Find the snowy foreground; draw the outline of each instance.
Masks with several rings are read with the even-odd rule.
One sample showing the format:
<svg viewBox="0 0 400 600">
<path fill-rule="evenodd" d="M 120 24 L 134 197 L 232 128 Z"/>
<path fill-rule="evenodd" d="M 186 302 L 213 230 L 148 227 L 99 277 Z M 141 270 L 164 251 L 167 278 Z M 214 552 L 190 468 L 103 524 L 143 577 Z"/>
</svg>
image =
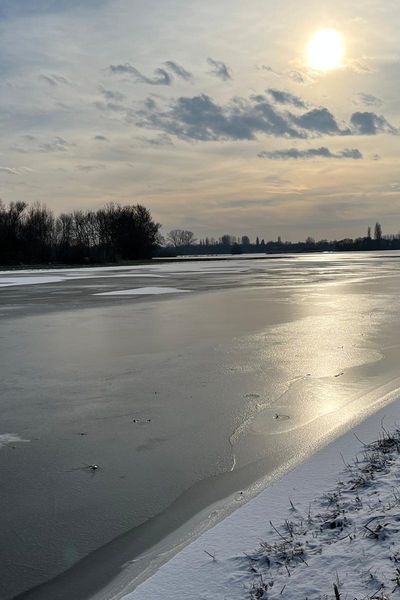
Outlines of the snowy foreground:
<svg viewBox="0 0 400 600">
<path fill-rule="evenodd" d="M 400 416 L 400 403 L 396 401 L 315 455 L 307 462 L 261 493 L 213 529 L 208 531 L 164 566 L 151 578 L 130 594 L 124 600 L 175 600 L 180 597 L 189 600 L 289 599 L 310 600 L 335 599 L 362 600 L 400 598 L 400 431 L 395 423 Z"/>
</svg>

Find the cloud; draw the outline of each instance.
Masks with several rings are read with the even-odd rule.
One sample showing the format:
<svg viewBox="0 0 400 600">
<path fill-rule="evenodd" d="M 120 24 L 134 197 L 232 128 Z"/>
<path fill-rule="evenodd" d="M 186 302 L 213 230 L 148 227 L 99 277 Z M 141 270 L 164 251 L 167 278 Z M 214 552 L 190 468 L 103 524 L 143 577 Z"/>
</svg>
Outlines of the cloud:
<svg viewBox="0 0 400 600">
<path fill-rule="evenodd" d="M 188 81 L 192 79 L 193 75 L 182 66 L 173 61 L 167 61 L 163 64 L 171 71 L 177 76 L 182 79 Z"/>
<path fill-rule="evenodd" d="M 170 108 L 164 111 L 157 108 L 144 110 L 139 115 L 137 125 L 148 128 L 160 130 L 183 139 L 208 141 L 225 140 L 248 140 L 255 139 L 256 133 L 265 133 L 276 136 L 299 137 L 305 137 L 300 131 L 292 127 L 285 117 L 281 116 L 263 96 L 258 96 L 248 100 L 241 98 L 237 98 L 227 105 L 221 106 L 214 101 L 208 96 L 204 94 L 194 97 L 182 97 L 173 102 Z"/>
<path fill-rule="evenodd" d="M 153 78 L 145 76 L 137 69 L 128 63 L 123 64 L 115 65 L 110 65 L 109 70 L 114 74 L 123 74 L 130 75 L 135 77 L 137 82 L 139 82 L 151 85 L 158 85 L 169 86 L 172 82 L 172 78 L 169 74 L 165 69 L 159 68 L 155 69 Z"/>
<path fill-rule="evenodd" d="M 142 138 L 136 138 L 138 141 L 145 145 L 158 147 L 167 146 L 172 146 L 174 145 L 170 137 L 166 134 L 160 134 L 156 136 L 151 138 L 140 137 Z"/>
<path fill-rule="evenodd" d="M 287 110 L 283 112 L 264 95 L 253 95 L 248 98 L 236 97 L 224 105 L 219 104 L 207 95 L 204 94 L 192 97 L 181 97 L 174 101 L 165 109 L 159 108 L 154 102 L 148 103 L 136 116 L 135 123 L 142 127 L 159 130 L 186 140 L 216 141 L 235 140 L 253 140 L 259 133 L 283 138 L 304 139 L 328 135 L 350 135 L 349 128 L 340 128 L 334 116 L 324 107 L 312 109 L 301 114 L 295 114 Z"/>
<path fill-rule="evenodd" d="M 27 167 L 20 167 L 16 168 L 6 167 L 0 166 L 0 174 L 3 173 L 9 175 L 16 176 L 25 174 L 33 172 L 31 171 L 33 170 Z"/>
<path fill-rule="evenodd" d="M 96 135 L 95 137 L 94 135 L 94 140 L 103 142 L 107 142 L 109 141 L 107 137 L 103 135 Z"/>
<path fill-rule="evenodd" d="M 106 102 L 103 102 L 99 101 L 94 103 L 97 109 L 103 112 L 125 113 L 129 110 L 128 109 L 125 105 L 115 102 L 110 101 Z"/>
<path fill-rule="evenodd" d="M 330 134 L 328 135 L 337 134 L 342 135 L 349 131 L 340 131 L 337 121 L 330 111 L 326 108 L 322 107 L 323 108 L 316 108 L 309 111 L 300 116 L 293 116 L 292 118 L 299 127 L 308 131 L 313 131 L 322 134 Z"/>
<path fill-rule="evenodd" d="M 48 142 L 44 143 L 39 146 L 39 152 L 63 152 L 67 151 L 69 147 L 75 146 L 75 144 L 69 142 L 60 136 L 56 136 L 54 139 Z"/>
<path fill-rule="evenodd" d="M 62 85 L 71 85 L 71 82 L 65 77 L 61 75 L 55 74 L 42 74 L 38 77 L 52 87 L 57 87 L 61 84 Z"/>
<path fill-rule="evenodd" d="M 287 77 L 296 83 L 299 84 L 305 85 L 310 83 L 314 81 L 314 78 L 309 74 L 304 71 L 298 70 L 291 70 L 287 72 Z"/>
<path fill-rule="evenodd" d="M 268 89 L 267 91 L 276 103 L 286 105 L 292 105 L 298 108 L 306 108 L 307 104 L 300 98 L 288 92 L 275 89 Z"/>
<path fill-rule="evenodd" d="M 221 61 L 215 60 L 211 58 L 208 58 L 207 61 L 209 65 L 213 67 L 212 74 L 224 81 L 232 80 L 232 78 L 229 67 L 225 63 Z"/>
<path fill-rule="evenodd" d="M 282 150 L 269 152 L 264 151 L 258 154 L 259 158 L 274 160 L 293 160 L 318 158 L 339 159 L 351 159 L 358 160 L 363 158 L 362 153 L 357 149 L 345 149 L 339 152 L 332 152 L 326 147 L 321 147 L 319 148 L 313 148 L 304 150 L 300 150 L 296 148 L 291 148 L 286 150 Z"/>
<path fill-rule="evenodd" d="M 361 93 L 356 94 L 356 104 L 362 104 L 366 106 L 373 106 L 378 107 L 382 106 L 383 102 L 381 99 L 371 94 L 365 93 L 359 92 Z"/>
<path fill-rule="evenodd" d="M 17 175 L 19 174 L 17 170 L 18 169 L 7 167 L 0 167 L 0 173 L 4 173 L 10 175 Z"/>
<path fill-rule="evenodd" d="M 125 99 L 125 95 L 117 91 L 109 90 L 100 85 L 99 88 L 100 93 L 108 100 L 114 100 L 120 102 L 124 100 Z"/>
<path fill-rule="evenodd" d="M 380 116 L 373 112 L 356 112 L 351 117 L 351 124 L 353 127 L 354 133 L 360 135 L 376 135 L 380 133 L 389 133 L 395 135 L 399 134 L 399 130 L 393 126 L 381 115 Z"/>
<path fill-rule="evenodd" d="M 106 166 L 102 164 L 90 165 L 85 165 L 81 164 L 83 165 L 77 165 L 76 168 L 77 170 L 85 172 L 91 172 L 100 170 L 104 170 L 106 167 Z"/>
</svg>

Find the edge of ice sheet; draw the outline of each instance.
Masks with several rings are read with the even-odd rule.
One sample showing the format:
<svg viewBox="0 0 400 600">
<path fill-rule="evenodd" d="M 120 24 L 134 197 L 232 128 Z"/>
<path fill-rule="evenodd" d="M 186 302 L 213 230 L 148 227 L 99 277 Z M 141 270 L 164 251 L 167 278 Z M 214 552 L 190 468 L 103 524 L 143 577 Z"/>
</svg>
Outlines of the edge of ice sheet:
<svg viewBox="0 0 400 600">
<path fill-rule="evenodd" d="M 31 441 L 22 438 L 16 434 L 10 433 L 3 433 L 5 434 L 0 434 L 0 449 L 5 446 L 6 446 L 11 443 L 27 443 Z"/>
<path fill-rule="evenodd" d="M 188 293 L 192 290 L 181 289 L 169 287 L 145 287 L 141 288 L 137 288 L 121 290 L 117 290 L 108 292 L 104 292 L 93 294 L 99 296 L 114 296 L 137 295 L 154 295 L 171 294 L 184 293 Z"/>
<path fill-rule="evenodd" d="M 298 467 L 267 487 L 257 496 L 242 506 L 213 528 L 207 531 L 166 563 L 153 575 L 132 592 L 119 595 L 124 600 L 160 600 L 175 600 L 179 597 L 188 600 L 226 600 L 242 600 L 249 596 L 245 586 L 248 582 L 243 571 L 242 559 L 246 552 L 250 554 L 258 548 L 261 540 L 266 538 L 269 521 L 279 524 L 291 519 L 290 498 L 297 506 L 306 507 L 318 496 L 335 486 L 344 468 L 343 461 L 351 460 L 362 447 L 355 434 L 365 443 L 378 439 L 381 430 L 382 420 L 385 419 L 385 425 L 390 426 L 400 417 L 400 400 L 391 404 L 386 406 L 312 456 Z"/>
</svg>

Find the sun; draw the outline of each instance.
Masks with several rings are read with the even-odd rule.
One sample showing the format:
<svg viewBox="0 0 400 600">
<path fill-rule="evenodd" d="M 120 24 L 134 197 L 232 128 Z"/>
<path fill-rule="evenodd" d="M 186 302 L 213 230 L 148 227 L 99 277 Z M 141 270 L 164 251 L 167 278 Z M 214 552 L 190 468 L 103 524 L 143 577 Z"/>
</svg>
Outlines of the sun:
<svg viewBox="0 0 400 600">
<path fill-rule="evenodd" d="M 309 43 L 307 49 L 307 63 L 310 68 L 323 72 L 338 68 L 342 65 L 342 60 L 344 56 L 345 52 L 344 44 L 342 35 L 334 29 L 328 28 L 319 31 L 314 34 Z"/>
</svg>

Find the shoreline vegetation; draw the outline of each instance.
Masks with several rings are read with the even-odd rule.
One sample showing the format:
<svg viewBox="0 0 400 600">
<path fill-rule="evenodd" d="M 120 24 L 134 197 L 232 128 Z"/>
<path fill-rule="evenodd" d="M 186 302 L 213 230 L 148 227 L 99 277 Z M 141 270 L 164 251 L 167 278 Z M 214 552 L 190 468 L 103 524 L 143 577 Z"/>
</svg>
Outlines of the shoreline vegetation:
<svg viewBox="0 0 400 600">
<path fill-rule="evenodd" d="M 394 594 L 397 598 L 400 588 L 400 550 L 395 541 L 399 530 L 400 514 L 400 496 L 398 486 L 398 475 L 400 463 L 400 431 L 397 427 L 389 431 L 383 425 L 379 438 L 368 444 L 359 439 L 362 449 L 351 462 L 344 461 L 344 471 L 336 486 L 319 496 L 309 506 L 307 511 L 297 507 L 295 498 L 289 500 L 291 517 L 280 524 L 269 521 L 269 541 L 261 541 L 258 549 L 252 554 L 246 554 L 245 559 L 253 582 L 250 589 L 250 598 L 254 600 L 293 597 L 313 599 L 338 600 L 351 597 L 355 600 L 389 600 Z M 328 566 L 331 582 L 327 586 Z"/>
<path fill-rule="evenodd" d="M 190 230 L 172 229 L 164 238 L 161 232 L 161 224 L 155 222 L 149 210 L 141 205 L 122 205 L 111 203 L 93 211 L 77 210 L 55 216 L 53 212 L 44 205 L 37 203 L 30 206 L 24 202 L 12 202 L 6 205 L 0 201 L 0 266 L 17 269 L 27 267 L 37 268 L 130 265 L 139 261 L 143 264 L 152 259 L 188 257 L 217 257 L 221 255 L 308 253 L 352 251 L 400 250 L 400 234 L 383 235 L 381 225 L 377 222 L 372 233 L 369 226 L 366 236 L 353 239 L 348 238 L 330 241 L 325 239 L 317 241 L 311 237 L 299 242 L 283 241 L 279 235 L 277 240 L 266 241 L 257 237 L 253 243 L 247 235 L 237 237 L 226 233 L 217 239 L 210 237 L 198 240 Z"/>
</svg>

